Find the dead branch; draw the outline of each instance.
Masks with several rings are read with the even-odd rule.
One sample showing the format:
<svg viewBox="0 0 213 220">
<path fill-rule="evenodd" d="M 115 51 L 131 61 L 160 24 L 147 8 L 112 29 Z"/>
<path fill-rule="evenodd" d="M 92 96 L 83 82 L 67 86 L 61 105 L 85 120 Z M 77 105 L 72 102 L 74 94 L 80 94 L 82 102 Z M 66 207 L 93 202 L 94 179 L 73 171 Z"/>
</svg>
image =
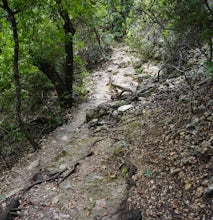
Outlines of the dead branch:
<svg viewBox="0 0 213 220">
<path fill-rule="evenodd" d="M 75 172 L 77 167 L 80 163 L 79 162 L 84 159 L 93 155 L 94 153 L 90 151 L 89 153 L 88 153 L 84 156 L 78 161 L 74 164 L 71 170 L 63 177 L 62 178 L 57 184 L 59 187 L 59 183 L 60 184 L 72 174 Z M 96 141 L 95 142 L 96 144 Z"/>
<path fill-rule="evenodd" d="M 34 187 L 35 186 L 41 184 L 45 182 L 50 182 L 54 180 L 59 178 L 66 170 L 67 172 L 67 168 L 63 169 L 63 170 L 58 172 L 54 175 L 51 177 L 47 179 L 41 180 L 39 180 L 33 183 L 22 190 L 22 196 L 28 191 Z"/>
<path fill-rule="evenodd" d="M 39 185 L 45 182 L 51 182 L 57 179 L 61 178 L 59 182 L 56 184 L 58 185 L 64 181 L 66 179 L 72 174 L 76 171 L 77 166 L 79 165 L 79 161 L 80 161 L 88 157 L 93 155 L 93 152 L 91 151 L 81 158 L 74 164 L 72 168 L 65 176 L 61 177 L 61 175 L 69 169 L 66 168 L 56 173 L 52 176 L 46 179 L 39 179 L 30 185 L 22 189 L 18 196 L 11 200 L 9 204 L 7 206 L 0 214 L 0 220 L 8 220 L 12 219 L 18 215 L 17 212 L 17 211 L 21 210 L 17 208 L 20 206 L 19 200 L 23 197 L 25 193 L 34 187 L 34 186 Z M 98 142 L 102 140 L 98 140 L 93 143 L 93 146 Z"/>
<path fill-rule="evenodd" d="M 58 187 L 60 183 L 61 183 L 66 179 L 73 173 L 75 172 L 76 168 L 79 164 L 79 162 L 76 162 L 73 166 L 73 167 L 61 180 L 57 183 Z"/>
</svg>

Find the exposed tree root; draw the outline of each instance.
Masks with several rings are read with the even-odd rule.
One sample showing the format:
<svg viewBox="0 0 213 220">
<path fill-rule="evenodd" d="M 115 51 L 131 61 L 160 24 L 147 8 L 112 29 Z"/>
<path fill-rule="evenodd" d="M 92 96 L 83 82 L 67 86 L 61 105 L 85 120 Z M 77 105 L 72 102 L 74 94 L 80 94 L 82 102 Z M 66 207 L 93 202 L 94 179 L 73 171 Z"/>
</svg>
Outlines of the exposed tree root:
<svg viewBox="0 0 213 220">
<path fill-rule="evenodd" d="M 18 211 L 22 210 L 18 208 L 20 204 L 19 200 L 24 196 L 24 194 L 35 186 L 40 184 L 54 181 L 60 179 L 57 184 L 58 187 L 60 184 L 72 174 L 76 171 L 77 166 L 80 164 L 79 162 L 84 159 L 93 155 L 93 152 L 91 151 L 77 161 L 69 171 L 68 170 L 67 168 L 64 169 L 56 173 L 52 176 L 46 179 L 42 178 L 34 178 L 35 182 L 34 182 L 30 185 L 23 188 L 20 192 L 18 196 L 10 200 L 10 201 L 6 207 L 0 214 L 0 220 L 11 220 L 18 216 L 17 211 Z M 67 171 L 69 172 L 63 176 L 62 175 L 62 174 Z M 99 140 L 94 143 L 95 145 L 96 143 L 101 140 Z"/>
</svg>

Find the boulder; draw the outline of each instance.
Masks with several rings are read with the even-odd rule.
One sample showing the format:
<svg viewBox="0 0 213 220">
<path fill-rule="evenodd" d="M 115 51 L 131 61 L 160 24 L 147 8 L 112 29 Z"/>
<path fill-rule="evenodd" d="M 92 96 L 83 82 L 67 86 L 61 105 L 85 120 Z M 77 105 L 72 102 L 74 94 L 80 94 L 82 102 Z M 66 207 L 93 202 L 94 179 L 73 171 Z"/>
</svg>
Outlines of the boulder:
<svg viewBox="0 0 213 220">
<path fill-rule="evenodd" d="M 92 109 L 88 112 L 86 114 L 86 121 L 87 123 L 94 119 L 98 119 L 105 115 L 107 115 L 110 109 L 110 106 L 106 104 L 102 104 L 96 107 L 97 108 Z"/>
</svg>

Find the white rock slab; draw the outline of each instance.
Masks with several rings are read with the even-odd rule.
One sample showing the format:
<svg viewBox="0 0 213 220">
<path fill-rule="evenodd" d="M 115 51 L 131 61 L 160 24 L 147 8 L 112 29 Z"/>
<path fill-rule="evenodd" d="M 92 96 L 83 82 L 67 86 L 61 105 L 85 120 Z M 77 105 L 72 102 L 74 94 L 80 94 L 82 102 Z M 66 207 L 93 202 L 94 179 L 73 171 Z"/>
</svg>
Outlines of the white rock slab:
<svg viewBox="0 0 213 220">
<path fill-rule="evenodd" d="M 133 107 L 134 106 L 130 104 L 128 105 L 124 105 L 119 107 L 118 110 L 120 112 L 124 112 L 129 109 Z"/>
</svg>

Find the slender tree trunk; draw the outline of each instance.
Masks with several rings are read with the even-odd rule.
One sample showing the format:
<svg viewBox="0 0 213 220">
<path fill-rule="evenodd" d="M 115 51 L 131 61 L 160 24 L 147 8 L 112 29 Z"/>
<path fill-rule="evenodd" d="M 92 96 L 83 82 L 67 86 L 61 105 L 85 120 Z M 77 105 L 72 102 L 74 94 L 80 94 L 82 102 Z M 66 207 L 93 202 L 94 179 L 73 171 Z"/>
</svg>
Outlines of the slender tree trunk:
<svg viewBox="0 0 213 220">
<path fill-rule="evenodd" d="M 66 93 L 70 93 L 69 92 L 66 87 L 64 82 L 55 69 L 49 62 L 50 61 L 44 60 L 44 59 L 40 57 L 36 57 L 33 64 L 40 70 L 44 73 L 54 86 L 55 90 L 56 90 L 59 100 L 59 101 L 63 107 L 64 103 L 68 102 L 66 99 Z"/>
<path fill-rule="evenodd" d="M 213 58 L 213 43 L 212 36 L 210 36 L 209 39 L 209 52 L 210 50 L 209 62 L 212 62 Z"/>
<path fill-rule="evenodd" d="M 65 85 L 68 92 L 67 96 L 68 99 L 66 104 L 71 107 L 72 105 L 72 98 L 73 86 L 73 82 L 74 64 L 73 66 L 74 60 L 73 42 L 73 38 L 74 36 L 76 31 L 74 27 L 71 19 L 68 12 L 61 4 L 61 0 L 56 0 L 56 2 L 58 5 L 58 11 L 61 18 L 62 18 L 64 22 L 63 29 L 64 27 L 65 40 L 64 44 L 65 50 Z"/>
<path fill-rule="evenodd" d="M 13 74 L 15 83 L 16 93 L 16 119 L 18 124 L 20 128 L 24 134 L 26 138 L 31 144 L 34 150 L 36 150 L 40 149 L 40 147 L 38 143 L 28 134 L 27 130 L 26 130 L 21 117 L 21 87 L 19 73 L 19 68 L 18 64 L 19 58 L 19 38 L 17 28 L 17 23 L 15 18 L 15 14 L 11 9 L 8 4 L 8 2 L 7 0 L 3 0 L 3 9 L 7 12 L 8 18 L 9 21 L 12 29 L 13 35 L 14 45 L 13 64 Z"/>
</svg>

